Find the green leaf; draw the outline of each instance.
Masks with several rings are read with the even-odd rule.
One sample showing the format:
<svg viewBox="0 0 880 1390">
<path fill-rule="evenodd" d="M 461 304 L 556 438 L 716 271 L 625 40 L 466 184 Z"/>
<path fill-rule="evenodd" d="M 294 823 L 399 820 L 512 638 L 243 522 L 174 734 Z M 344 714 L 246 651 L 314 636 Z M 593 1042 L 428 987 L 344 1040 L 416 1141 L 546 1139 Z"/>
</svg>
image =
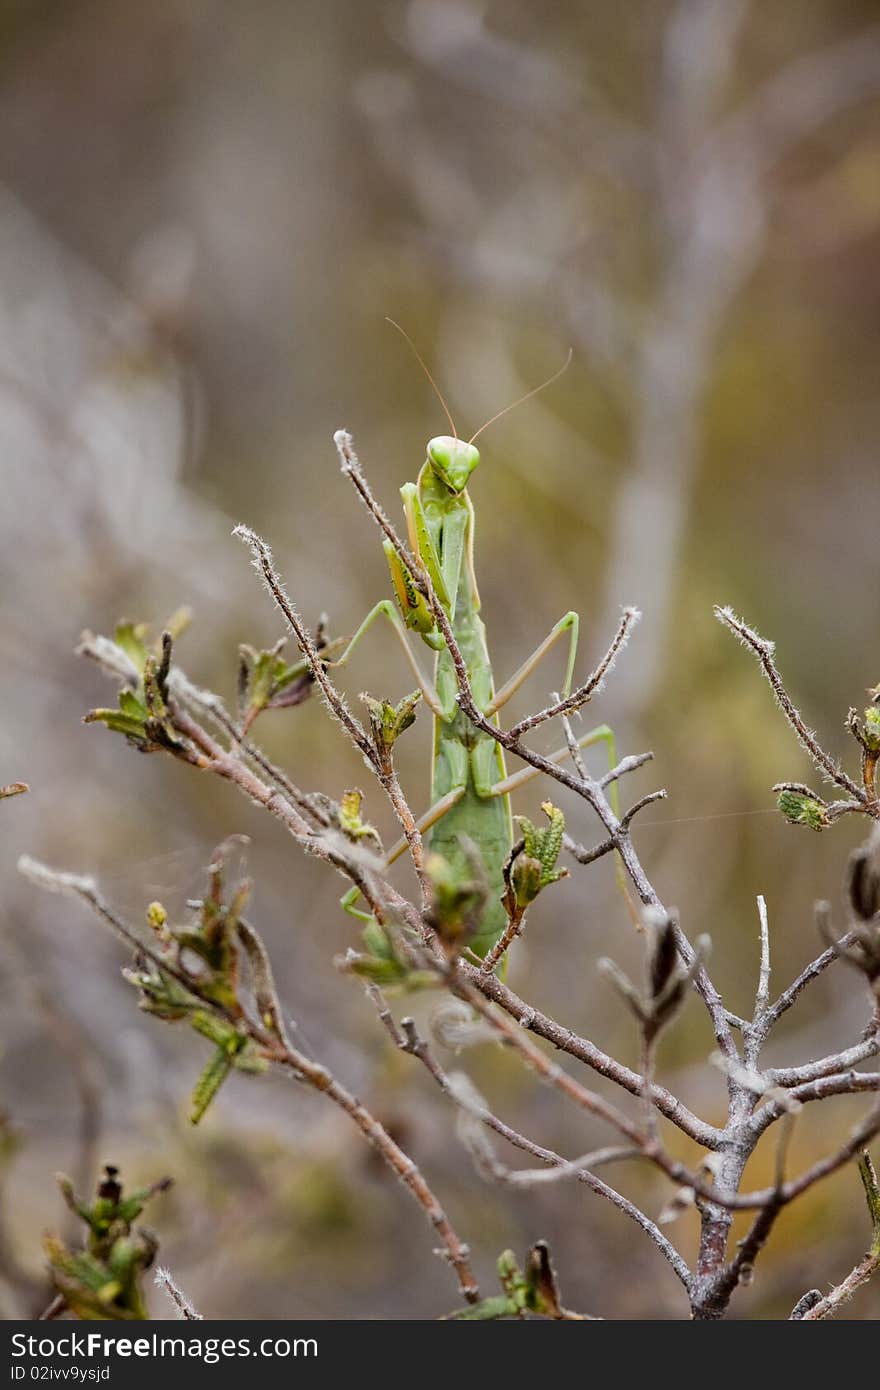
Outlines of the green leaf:
<svg viewBox="0 0 880 1390">
<path fill-rule="evenodd" d="M 567 875 L 567 870 L 556 868 L 563 841 L 565 819 L 562 811 L 547 800 L 541 807 L 549 821 L 548 827 L 538 828 L 526 817 L 516 817 L 523 836 L 524 846 L 523 852 L 514 861 L 511 872 L 511 877 L 517 908 L 524 909 L 533 901 L 543 889 Z"/>
<path fill-rule="evenodd" d="M 520 1314 L 516 1303 L 504 1295 L 495 1295 L 458 1310 L 449 1315 L 449 1320 L 495 1320 L 510 1317 L 516 1317 Z"/>
<path fill-rule="evenodd" d="M 416 690 L 406 696 L 394 706 L 386 700 L 378 700 L 367 694 L 362 694 L 361 698 L 368 708 L 371 728 L 374 741 L 381 750 L 390 749 L 403 732 L 415 723 L 417 706 L 422 697 L 422 691 Z"/>
<path fill-rule="evenodd" d="M 289 665 L 281 653 L 287 639 L 282 638 L 273 648 L 258 651 L 244 644 L 240 649 L 243 669 L 246 673 L 242 702 L 247 726 L 251 724 L 258 714 L 278 701 L 282 703 L 297 703 L 307 695 L 313 679 L 308 661 L 301 660 Z M 282 700 L 283 695 L 298 681 L 303 687 L 297 691 L 297 699 Z"/>
<path fill-rule="evenodd" d="M 432 972 L 413 969 L 407 960 L 401 958 L 396 949 L 394 939 L 388 931 L 373 918 L 369 918 L 361 934 L 364 952 L 350 951 L 338 961 L 342 968 L 381 986 L 396 990 L 415 990 L 436 986 L 436 978 Z"/>
<path fill-rule="evenodd" d="M 801 790 L 790 787 L 779 790 L 777 808 L 790 824 L 802 824 L 817 832 L 821 831 L 829 825 L 827 807 L 824 801 L 807 789 Z"/>
<path fill-rule="evenodd" d="M 109 729 L 122 734 L 144 749 L 153 746 L 147 732 L 145 720 L 136 718 L 119 710 L 107 708 L 100 708 L 90 711 L 82 721 L 87 724 L 101 722 Z"/>
<path fill-rule="evenodd" d="M 149 652 L 147 644 L 148 627 L 144 624 L 135 624 L 123 620 L 115 629 L 114 640 L 127 656 L 141 675 Z"/>
<path fill-rule="evenodd" d="M 873 753 L 880 752 L 880 705 L 873 703 L 864 710 L 864 723 L 862 732 L 866 747 Z"/>
<path fill-rule="evenodd" d="M 192 1124 L 197 1124 L 203 1116 L 230 1072 L 234 1068 L 253 1074 L 266 1072 L 268 1064 L 257 1048 L 246 1035 L 239 1033 L 231 1023 L 206 1011 L 199 1011 L 192 1015 L 190 1021 L 194 1029 L 214 1043 L 216 1050 L 197 1081 L 192 1094 L 190 1118 Z"/>
<path fill-rule="evenodd" d="M 194 1087 L 191 1098 L 190 1121 L 194 1126 L 200 1122 L 232 1068 L 232 1057 L 224 1047 L 218 1047 L 204 1069 Z"/>
<path fill-rule="evenodd" d="M 348 838 L 355 842 L 365 838 L 370 839 L 381 849 L 381 839 L 373 826 L 363 821 L 360 814 L 363 796 L 359 789 L 349 789 L 344 792 L 339 804 L 338 815 L 339 827 Z"/>
<path fill-rule="evenodd" d="M 370 918 L 361 933 L 364 953 L 349 953 L 346 964 L 351 971 L 380 985 L 395 985 L 404 983 L 409 973 L 406 964 L 398 959 L 392 938 L 375 919 Z"/>
<path fill-rule="evenodd" d="M 392 941 L 382 926 L 374 918 L 370 918 L 361 935 L 362 942 L 370 955 L 382 960 L 391 961 L 395 960 L 395 954 Z"/>
<path fill-rule="evenodd" d="M 147 716 L 147 708 L 135 694 L 124 688 L 119 694 L 119 706 L 122 714 L 138 722 L 143 723 Z"/>
<path fill-rule="evenodd" d="M 191 1026 L 200 1034 L 232 1056 L 243 1046 L 246 1040 L 244 1035 L 239 1033 L 232 1023 L 220 1016 L 205 1009 L 201 1009 L 193 1012 L 190 1018 Z"/>
<path fill-rule="evenodd" d="M 235 1053 L 233 1060 L 233 1064 L 236 1069 L 248 1074 L 262 1075 L 266 1073 L 269 1067 L 269 1063 L 252 1041 L 248 1039 L 242 1048 Z"/>
<path fill-rule="evenodd" d="M 123 977 L 140 992 L 139 1007 L 144 1011 L 169 1023 L 183 1020 L 200 1007 L 200 1001 L 173 978 L 151 965 L 150 969 L 123 968 Z"/>
</svg>

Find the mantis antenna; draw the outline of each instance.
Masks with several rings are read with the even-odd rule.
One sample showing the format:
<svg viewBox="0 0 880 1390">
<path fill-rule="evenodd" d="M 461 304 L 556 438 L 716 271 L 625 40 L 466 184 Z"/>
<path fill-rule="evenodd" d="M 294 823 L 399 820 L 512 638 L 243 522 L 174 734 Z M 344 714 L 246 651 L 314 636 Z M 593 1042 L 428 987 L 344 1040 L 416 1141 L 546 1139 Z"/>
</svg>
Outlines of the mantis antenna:
<svg viewBox="0 0 880 1390">
<path fill-rule="evenodd" d="M 565 361 L 561 367 L 542 383 L 527 392 L 519 398 L 495 414 L 480 427 L 468 442 L 472 445 L 477 437 L 489 426 L 508 413 L 554 383 L 567 369 L 571 362 L 573 355 L 573 351 L 570 347 Z"/>
<path fill-rule="evenodd" d="M 444 411 L 452 429 L 453 436 L 456 440 L 460 438 L 449 408 L 436 382 L 410 336 L 402 326 L 390 317 L 386 316 L 386 321 L 401 334 L 411 349 L 433 389 Z"/>
</svg>

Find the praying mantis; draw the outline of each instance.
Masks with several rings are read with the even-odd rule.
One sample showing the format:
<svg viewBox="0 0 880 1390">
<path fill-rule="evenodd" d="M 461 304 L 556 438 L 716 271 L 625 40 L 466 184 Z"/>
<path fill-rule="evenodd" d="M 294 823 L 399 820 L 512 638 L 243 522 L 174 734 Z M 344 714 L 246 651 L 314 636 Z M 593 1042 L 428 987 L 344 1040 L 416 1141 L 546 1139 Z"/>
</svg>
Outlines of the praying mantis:
<svg viewBox="0 0 880 1390">
<path fill-rule="evenodd" d="M 430 853 L 443 857 L 457 879 L 466 880 L 473 872 L 468 858 L 479 855 L 488 887 L 485 907 L 469 946 L 476 955 L 484 958 L 501 938 L 509 922 L 504 903 L 504 872 L 515 843 L 510 795 L 540 773 L 530 766 L 508 776 L 501 745 L 487 733 L 474 727 L 458 704 L 458 685 L 454 661 L 432 611 L 390 539 L 382 541 L 397 603 L 382 598 L 369 612 L 333 666 L 342 667 L 379 617 L 387 621 L 398 639 L 434 721 L 430 807 L 417 823 Z M 556 380 L 563 369 L 489 420 L 466 442 L 461 439 L 440 391 L 407 334 L 394 324 L 408 341 L 445 410 L 453 434 L 431 438 L 416 483 L 408 482 L 400 489 L 411 553 L 432 587 L 446 615 L 466 667 L 474 699 L 481 712 L 492 721 L 558 643 L 567 639 L 568 649 L 561 694 L 564 700 L 571 692 L 579 635 L 579 615 L 567 611 L 512 676 L 496 690 L 474 566 L 475 510 L 467 485 L 481 458 L 474 441 L 495 420 Z M 579 750 L 604 741 L 613 767 L 615 756 L 613 731 L 603 723 L 577 740 Z M 424 675 L 411 646 L 408 631 L 416 634 L 435 655 L 433 680 Z M 358 896 L 356 889 L 342 900 L 346 909 L 366 918 L 354 905 Z M 405 839 L 388 854 L 389 865 L 407 848 Z M 567 746 L 551 756 L 558 764 L 571 754 Z"/>
</svg>

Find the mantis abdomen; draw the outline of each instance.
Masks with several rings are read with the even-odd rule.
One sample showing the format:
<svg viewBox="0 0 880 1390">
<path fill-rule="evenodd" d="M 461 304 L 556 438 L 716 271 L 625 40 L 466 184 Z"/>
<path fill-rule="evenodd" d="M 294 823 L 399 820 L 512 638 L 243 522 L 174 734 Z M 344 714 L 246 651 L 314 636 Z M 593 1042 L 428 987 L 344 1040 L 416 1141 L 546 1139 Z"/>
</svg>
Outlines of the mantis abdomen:
<svg viewBox="0 0 880 1390">
<path fill-rule="evenodd" d="M 474 875 L 473 861 L 468 859 L 468 847 L 479 856 L 488 890 L 487 901 L 476 933 L 468 945 L 482 958 L 491 948 L 507 926 L 507 915 L 501 900 L 504 889 L 503 869 L 512 845 L 512 822 L 509 796 L 479 794 L 473 770 L 485 761 L 491 765 L 493 783 L 502 780 L 506 772 L 499 746 L 485 735 L 476 733 L 461 711 L 457 711 L 450 721 L 435 717 L 432 780 L 432 804 L 464 786 L 462 797 L 428 830 L 427 839 L 429 851 L 442 855 L 452 865 L 456 876 L 464 880 Z M 449 659 L 446 653 L 438 655 L 438 666 Z"/>
</svg>

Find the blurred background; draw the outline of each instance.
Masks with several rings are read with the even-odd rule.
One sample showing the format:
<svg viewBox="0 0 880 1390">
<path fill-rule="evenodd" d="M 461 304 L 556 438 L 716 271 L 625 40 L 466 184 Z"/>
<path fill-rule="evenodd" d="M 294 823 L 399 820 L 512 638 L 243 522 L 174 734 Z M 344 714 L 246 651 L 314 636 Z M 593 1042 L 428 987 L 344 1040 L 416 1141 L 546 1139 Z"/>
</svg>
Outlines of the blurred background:
<svg viewBox="0 0 880 1390">
<path fill-rule="evenodd" d="M 51 1174 L 61 1168 L 89 1187 L 100 1162 L 120 1163 L 132 1181 L 173 1174 L 176 1188 L 149 1212 L 173 1273 L 207 1317 L 418 1317 L 454 1307 L 454 1287 L 423 1222 L 341 1114 L 276 1079 L 233 1079 L 199 1130 L 186 1127 L 186 1095 L 205 1058 L 202 1042 L 137 1014 L 117 944 L 77 904 L 39 894 L 13 868 L 20 852 L 97 876 L 111 901 L 138 922 L 153 897 L 181 915 L 216 842 L 234 830 L 250 835 L 255 919 L 270 944 L 283 997 L 307 1045 L 363 1096 L 424 1167 L 490 1285 L 496 1254 L 549 1238 L 568 1305 L 606 1317 L 678 1317 L 686 1312 L 676 1279 L 633 1224 L 577 1184 L 514 1193 L 486 1187 L 455 1140 L 449 1108 L 421 1067 L 394 1052 L 358 986 L 332 968 L 356 927 L 337 907 L 340 885 L 233 791 L 79 722 L 113 692 L 73 651 L 82 628 L 107 632 L 122 615 L 159 625 L 181 603 L 196 616 L 177 653 L 191 678 L 234 699 L 238 643 L 271 644 L 282 629 L 230 529 L 242 520 L 266 534 L 302 612 L 347 634 L 388 587 L 378 536 L 338 469 L 331 432 L 349 427 L 374 486 L 391 511 L 445 419 L 414 359 L 383 316 L 405 324 L 467 433 L 575 354 L 561 381 L 487 431 L 471 490 L 478 514 L 477 565 L 496 671 L 505 678 L 569 606 L 582 612 L 581 671 L 605 649 L 622 603 L 638 603 L 645 618 L 591 718 L 613 722 L 623 751 L 656 750 L 629 794 L 666 786 L 669 800 L 643 813 L 635 840 L 649 872 L 690 935 L 712 933 L 714 975 L 733 1009 L 748 1009 L 757 967 L 756 893 L 767 896 L 778 986 L 816 953 L 813 899 L 835 902 L 858 824 L 818 837 L 785 825 L 773 809 L 773 782 L 812 776 L 750 658 L 712 619 L 712 603 L 729 603 L 773 639 L 789 686 L 831 750 L 851 758 L 842 718 L 880 677 L 880 470 L 880 16 L 871 0 L 530 3 L 526 0 L 303 0 L 3 1 L 0 5 L 0 619 L 0 782 L 27 779 L 33 792 L 2 807 L 0 1311 L 12 1318 L 46 1303 L 39 1235 L 66 1221 Z M 512 986 L 631 1063 L 636 1039 L 594 961 L 606 953 L 636 971 L 640 951 L 605 859 L 542 898 L 510 968 Z M 734 1316 L 785 1317 L 804 1289 L 842 1277 L 865 1247 L 866 1219 L 856 1171 L 843 1171 L 783 1218 Z M 573 1157 L 600 1137 L 497 1049 L 441 1057 L 466 1069 L 506 1120 Z M 364 772 L 317 702 L 263 716 L 262 739 L 300 784 L 338 795 Z M 867 1017 L 855 980 L 842 970 L 825 978 L 773 1043 L 772 1061 L 802 1061 L 853 1041 Z M 696 1003 L 661 1048 L 662 1078 L 708 1119 L 720 1120 L 726 1092 Z M 346 689 L 399 697 L 413 682 L 390 636 L 378 630 L 346 672 Z M 856 1097 L 804 1112 L 791 1159 L 799 1169 L 842 1138 L 866 1104 Z M 417 810 L 427 804 L 428 726 L 424 716 L 400 747 L 404 783 Z M 669 1188 L 631 1169 L 619 1181 L 656 1216 Z M 516 707 L 541 704 L 561 677 L 547 665 Z M 583 806 L 565 802 L 574 835 L 591 844 L 598 834 Z M 686 1213 L 669 1234 L 692 1257 L 698 1220 Z M 853 1318 L 880 1315 L 877 1287 L 850 1305 Z M 391 833 L 381 795 L 368 787 L 367 815 Z M 542 792 L 533 784 L 514 808 L 535 816 Z M 753 1186 L 771 1174 L 763 1150 L 748 1173 Z"/>
</svg>

